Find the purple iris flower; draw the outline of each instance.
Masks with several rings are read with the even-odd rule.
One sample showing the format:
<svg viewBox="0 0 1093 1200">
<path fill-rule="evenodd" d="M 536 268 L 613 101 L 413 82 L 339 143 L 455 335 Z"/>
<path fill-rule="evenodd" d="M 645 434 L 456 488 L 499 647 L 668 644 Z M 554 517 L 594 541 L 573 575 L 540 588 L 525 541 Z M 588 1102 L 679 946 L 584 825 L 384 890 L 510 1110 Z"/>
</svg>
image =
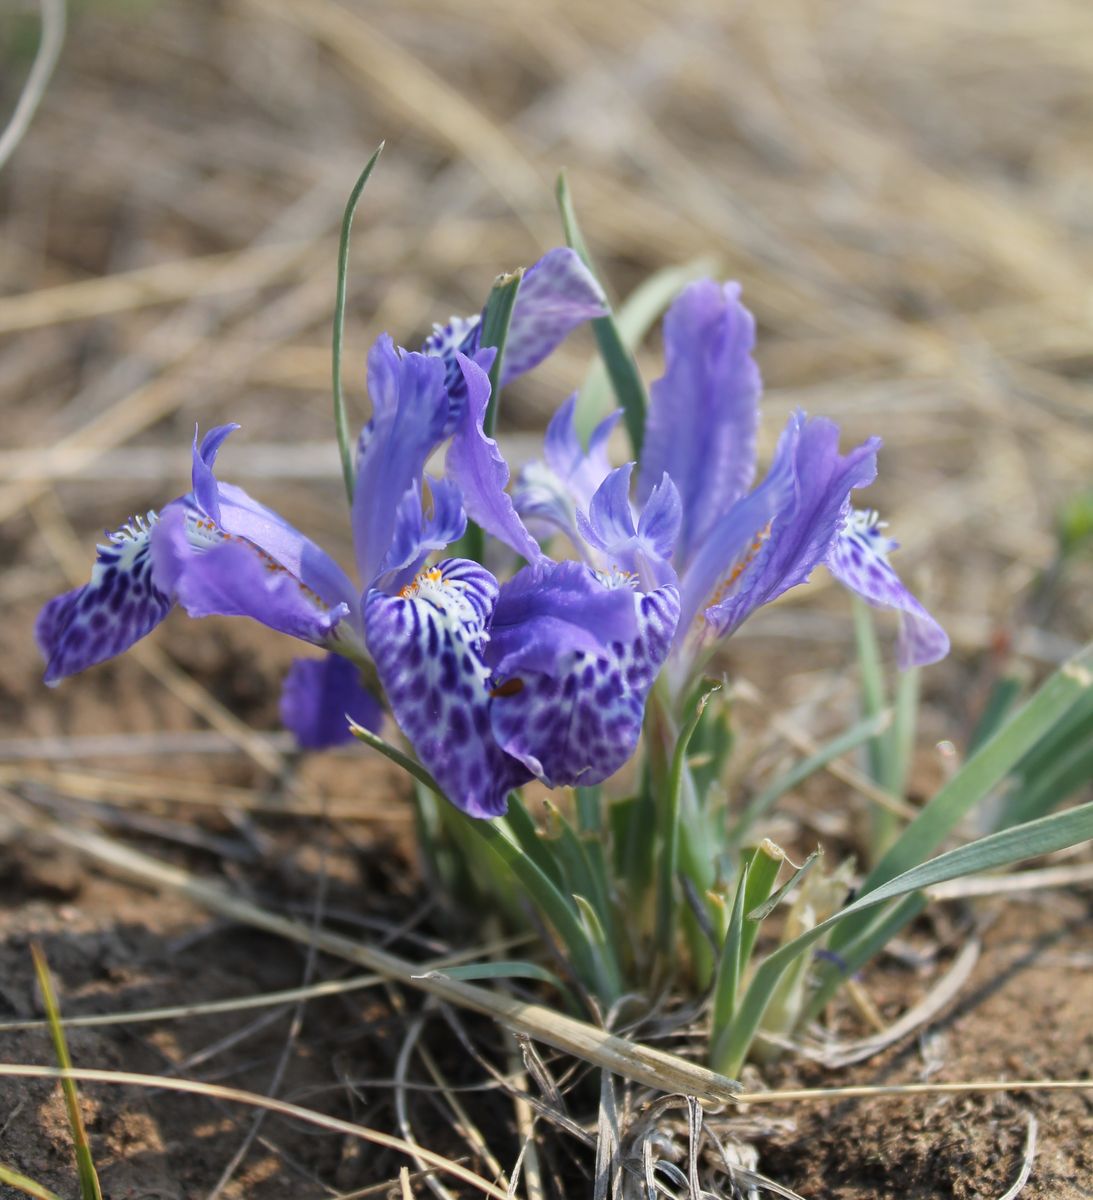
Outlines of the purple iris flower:
<svg viewBox="0 0 1093 1200">
<path fill-rule="evenodd" d="M 739 285 L 704 281 L 688 286 L 672 305 L 664 322 L 665 374 L 652 387 L 634 506 L 630 497 L 632 464 L 610 471 L 604 445 L 614 417 L 599 426 L 585 452 L 576 433 L 572 401 L 559 411 L 548 430 L 546 460 L 524 469 L 514 491 L 516 506 L 528 519 L 567 534 L 584 558 L 598 568 L 630 571 L 648 587 L 679 583 L 680 613 L 669 671 L 678 694 L 717 640 L 732 633 L 755 609 L 807 579 L 820 564 L 873 606 L 896 609 L 901 617 L 898 656 L 901 667 L 931 663 L 946 655 L 950 641 L 936 621 L 903 585 L 887 559 L 896 544 L 881 534 L 876 515 L 852 509 L 850 493 L 873 482 L 879 440 L 874 437 L 844 455 L 839 452 L 839 430 L 832 422 L 794 412 L 783 431 L 765 478 L 754 488 L 761 379 L 752 355 L 756 323 L 739 299 Z"/>
<path fill-rule="evenodd" d="M 119 653 L 152 630 L 177 602 L 191 615 L 244 615 L 330 652 L 323 660 L 297 660 L 286 681 L 281 714 L 305 747 L 332 745 L 346 736 L 345 714 L 375 729 L 383 717 L 378 698 L 361 685 L 361 669 L 380 684 L 394 716 L 452 803 L 476 817 L 500 815 L 510 789 L 536 776 L 549 785 L 598 782 L 617 769 L 635 750 L 647 691 L 667 654 L 679 612 L 674 586 L 642 594 L 627 576 L 546 558 L 505 493 L 509 469 L 483 429 L 493 351 L 478 348 L 474 321 L 465 323 L 457 345 L 434 338 L 423 352 L 403 352 L 382 336 L 368 355 L 368 385 L 374 412 L 359 442 L 351 528 L 363 593 L 325 552 L 272 511 L 215 475 L 216 455 L 235 425 L 220 426 L 194 442 L 191 492 L 111 535 L 100 551 L 89 583 L 47 603 L 35 627 L 51 683 Z M 550 252 L 524 276 L 512 318 L 503 380 L 537 365 L 578 323 L 605 311 L 602 293 L 572 250 Z M 451 557 L 426 568 L 427 560 L 463 535 L 468 514 L 529 564 L 504 586 L 478 563 Z M 446 479 L 432 479 L 423 472 L 431 454 L 450 436 Z"/>
</svg>

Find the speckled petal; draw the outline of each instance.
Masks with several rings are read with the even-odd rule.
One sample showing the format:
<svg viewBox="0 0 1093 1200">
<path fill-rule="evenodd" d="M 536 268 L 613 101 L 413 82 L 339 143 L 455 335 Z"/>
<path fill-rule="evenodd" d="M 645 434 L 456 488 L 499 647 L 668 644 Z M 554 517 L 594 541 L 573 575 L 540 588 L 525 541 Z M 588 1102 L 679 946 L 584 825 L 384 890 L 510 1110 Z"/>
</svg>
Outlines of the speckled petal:
<svg viewBox="0 0 1093 1200">
<path fill-rule="evenodd" d="M 151 530 L 159 518 L 153 513 L 136 519 L 109 535 L 109 541 L 99 547 L 89 583 L 54 598 L 42 608 L 34 628 L 37 642 L 47 662 L 44 681 L 52 687 L 63 678 L 121 653 L 161 623 L 173 604 L 173 590 L 156 569 L 150 554 Z"/>
<path fill-rule="evenodd" d="M 530 779 L 530 773 L 496 744 L 489 721 L 491 673 L 483 658 L 487 626 L 498 596 L 497 582 L 487 570 L 469 560 L 449 559 L 422 573 L 415 582 L 393 597 L 375 588 L 366 596 L 364 613 L 366 639 L 393 714 L 421 760 L 454 805 L 471 816 L 486 818 L 502 815 L 506 809 L 508 791 Z"/>
<path fill-rule="evenodd" d="M 926 665 L 944 658 L 949 650 L 949 638 L 940 625 L 903 584 L 889 562 L 888 555 L 898 544 L 883 535 L 876 513 L 854 509 L 849 515 L 828 553 L 826 564 L 835 578 L 875 607 L 896 609 L 901 617 L 897 659 L 901 668 Z"/>
<path fill-rule="evenodd" d="M 610 776 L 632 756 L 640 735 L 648 691 L 668 653 L 679 616 L 679 597 L 675 587 L 666 587 L 644 595 L 634 594 L 625 583 L 620 584 L 633 606 L 637 633 L 627 640 L 615 639 L 595 652 L 574 650 L 562 655 L 551 672 L 524 671 L 498 683 L 489 716 L 499 745 L 548 786 L 592 785 Z"/>
</svg>

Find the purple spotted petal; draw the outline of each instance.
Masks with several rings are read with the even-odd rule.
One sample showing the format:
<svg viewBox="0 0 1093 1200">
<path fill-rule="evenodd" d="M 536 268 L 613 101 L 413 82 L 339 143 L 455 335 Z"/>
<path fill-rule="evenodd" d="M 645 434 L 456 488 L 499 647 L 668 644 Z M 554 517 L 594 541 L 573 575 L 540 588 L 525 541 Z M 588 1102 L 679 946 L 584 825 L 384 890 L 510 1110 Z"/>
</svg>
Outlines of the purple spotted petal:
<svg viewBox="0 0 1093 1200">
<path fill-rule="evenodd" d="M 632 592 L 628 586 L 608 586 L 590 567 L 571 561 L 556 563 L 546 561 L 540 567 L 528 566 L 502 586 L 490 627 L 490 639 L 486 654 L 488 663 L 502 680 L 526 670 L 554 672 L 557 662 L 577 651 L 596 656 L 614 641 L 627 642 L 638 633 Z"/>
<path fill-rule="evenodd" d="M 461 489 L 467 515 L 487 532 L 507 545 L 530 562 L 538 562 L 544 557 L 540 547 L 521 521 L 505 488 L 509 478 L 509 469 L 494 440 L 484 433 L 484 421 L 490 395 L 489 379 L 485 371 L 474 361 L 460 354 L 459 360 L 467 385 L 467 401 L 464 412 L 448 451 L 446 461 L 448 474 Z"/>
<path fill-rule="evenodd" d="M 347 717 L 376 733 L 382 727 L 383 710 L 378 699 L 361 685 L 359 669 L 350 661 L 335 654 L 329 654 L 321 659 L 295 659 L 283 683 L 280 707 L 282 721 L 303 749 L 319 750 L 346 743 L 351 739 Z"/>
<path fill-rule="evenodd" d="M 586 321 L 607 315 L 608 309 L 603 291 L 574 250 L 562 247 L 550 251 L 526 272 L 518 291 L 509 327 L 501 376 L 501 386 L 532 369 L 550 355 L 572 330 Z"/>
<path fill-rule="evenodd" d="M 460 489 L 452 482 L 427 476 L 431 511 L 424 513 L 420 486 L 416 481 L 403 497 L 398 506 L 393 539 L 381 569 L 381 579 L 384 590 L 396 591 L 411 581 L 418 572 L 428 554 L 436 550 L 442 550 L 461 537 L 467 527 Z"/>
<path fill-rule="evenodd" d="M 170 504 L 153 530 L 151 545 L 153 568 L 159 578 L 172 584 L 179 602 L 193 618 L 214 615 L 247 616 L 281 632 L 321 646 L 329 645 L 340 622 L 349 614 L 349 607 L 344 601 L 331 606 L 292 571 L 254 543 L 220 529 L 188 500 Z"/>
<path fill-rule="evenodd" d="M 738 577 L 731 582 L 720 602 L 707 609 L 706 619 L 717 636 L 729 635 L 753 610 L 807 579 L 816 565 L 823 563 L 849 509 L 851 490 L 869 485 L 875 477 L 878 439 L 871 439 L 844 456 L 838 453 L 839 430 L 832 422 L 817 417 L 801 425 L 795 460 L 796 503 L 775 513 L 770 530 L 745 563 Z"/>
<path fill-rule="evenodd" d="M 588 515 L 578 512 L 578 528 L 586 541 L 604 554 L 610 568 L 634 576 L 645 590 L 677 582 L 670 560 L 680 526 L 680 504 L 678 492 L 672 480 L 665 476 L 653 491 L 636 523 L 629 493 L 633 464 L 627 464 L 609 474 L 592 499 Z"/>
<path fill-rule="evenodd" d="M 467 387 L 456 353 L 461 353 L 473 358 L 488 372 L 496 350 L 481 351 L 479 346 L 482 320 L 480 315 L 472 317 L 452 317 L 446 325 L 434 325 L 433 333 L 422 346 L 422 353 L 439 358 L 444 362 L 445 370 L 444 386 L 448 397 L 449 409 L 444 431 L 445 436 L 449 436 L 459 424 L 466 401 Z"/>
<path fill-rule="evenodd" d="M 487 625 L 499 593 L 493 576 L 478 564 L 453 558 L 439 563 L 394 597 L 374 589 L 366 596 L 364 613 L 366 639 L 393 714 L 421 760 L 454 805 L 471 816 L 487 818 L 505 813 L 508 792 L 531 778 L 526 769 L 496 745 L 489 719 L 491 672 L 483 657 Z"/>
<path fill-rule="evenodd" d="M 367 588 L 376 578 L 395 534 L 398 501 L 414 483 L 420 481 L 427 458 L 442 440 L 448 415 L 448 400 L 444 385 L 444 364 L 440 359 L 419 353 L 397 352 L 386 334 L 377 340 L 369 355 L 368 369 L 369 391 L 374 413 L 359 448 L 357 476 L 352 508 L 354 542 L 360 575 Z"/>
<path fill-rule="evenodd" d="M 52 687 L 63 678 L 123 652 L 158 625 L 173 605 L 173 589 L 157 570 L 150 554 L 150 532 L 158 518 L 151 512 L 147 518 L 137 518 L 111 535 L 108 544 L 100 545 L 89 583 L 50 600 L 39 613 L 35 628 L 36 640 L 46 661 L 45 682 Z"/>
<path fill-rule="evenodd" d="M 751 313 L 740 303 L 738 283 L 719 285 L 707 279 L 690 285 L 673 303 L 664 320 L 666 374 L 652 385 L 637 496 L 644 501 L 666 472 L 679 488 L 682 505 L 682 527 L 676 555 L 677 570 L 686 565 L 717 521 L 748 488 L 754 476 L 760 376 L 752 355 L 756 327 Z"/>
<path fill-rule="evenodd" d="M 949 650 L 949 638 L 940 625 L 904 585 L 888 561 L 888 553 L 898 545 L 882 534 L 876 513 L 853 510 L 827 552 L 826 564 L 834 577 L 875 607 L 895 608 L 901 615 L 897 662 L 902 669 L 930 664 L 946 656 Z"/>
<path fill-rule="evenodd" d="M 619 636 L 595 653 L 573 649 L 559 658 L 549 673 L 524 669 L 497 688 L 490 714 L 494 734 L 503 749 L 549 786 L 596 784 L 611 775 L 632 756 L 640 734 L 647 694 L 670 649 L 679 614 L 678 592 L 671 586 L 640 596 L 624 586 L 617 589 L 633 611 L 635 634 L 628 638 Z"/>
</svg>

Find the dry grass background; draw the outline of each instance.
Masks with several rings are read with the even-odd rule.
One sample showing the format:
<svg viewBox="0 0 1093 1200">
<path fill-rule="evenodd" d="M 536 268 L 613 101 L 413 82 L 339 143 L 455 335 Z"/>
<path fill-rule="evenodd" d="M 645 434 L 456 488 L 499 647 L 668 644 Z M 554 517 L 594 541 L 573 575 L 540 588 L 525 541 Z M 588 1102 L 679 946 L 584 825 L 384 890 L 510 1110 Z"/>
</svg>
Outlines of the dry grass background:
<svg viewBox="0 0 1093 1200">
<path fill-rule="evenodd" d="M 560 242 L 551 189 L 555 171 L 566 166 L 587 237 L 613 291 L 623 296 L 653 269 L 704 259 L 739 281 L 760 325 L 759 358 L 766 383 L 765 451 L 793 406 L 838 419 L 849 441 L 877 432 L 886 440 L 875 497 L 904 547 L 899 562 L 952 631 L 957 655 L 928 678 L 928 734 L 961 733 L 955 702 L 975 692 L 1003 640 L 1041 668 L 1090 635 L 1088 566 L 1070 578 L 1050 616 L 1026 611 L 1030 585 L 1053 560 L 1056 507 L 1093 478 L 1093 9 L 1083 0 L 1000 3 L 995 0 L 768 0 L 764 3 L 525 0 L 219 0 L 87 0 L 73 6 L 66 48 L 37 118 L 0 178 L 0 542 L 3 549 L 0 771 L 9 786 L 94 750 L 94 768 L 74 772 L 62 794 L 87 800 L 222 802 L 225 779 L 240 809 L 269 803 L 266 780 L 283 772 L 283 743 L 247 731 L 277 728 L 271 682 L 289 652 L 231 624 L 193 626 L 177 616 L 134 656 L 45 696 L 28 630 L 38 604 L 85 572 L 99 531 L 184 490 L 192 425 L 241 421 L 223 470 L 349 558 L 329 415 L 328 340 L 337 227 L 346 193 L 364 159 L 382 137 L 388 148 L 358 216 L 350 282 L 347 388 L 364 414 L 362 352 L 382 328 L 413 346 L 436 319 L 478 308 L 493 276 Z M 850 627 L 838 598 L 813 594 L 758 617 L 736 653 L 744 672 L 812 720 L 820 702 L 852 695 L 829 668 L 849 659 Z M 304 764 L 281 807 L 329 805 L 399 827 L 404 818 L 380 767 L 361 757 Z M 578 337 L 509 397 L 503 419 L 514 453 L 582 376 L 592 343 Z M 8 113 L 27 73 L 37 10 L 9 1 L 0 7 L 0 102 Z M 226 768 L 172 770 L 134 749 L 200 747 L 209 727 L 241 752 Z M 659 372 L 655 337 L 640 354 L 647 379 Z"/>
</svg>

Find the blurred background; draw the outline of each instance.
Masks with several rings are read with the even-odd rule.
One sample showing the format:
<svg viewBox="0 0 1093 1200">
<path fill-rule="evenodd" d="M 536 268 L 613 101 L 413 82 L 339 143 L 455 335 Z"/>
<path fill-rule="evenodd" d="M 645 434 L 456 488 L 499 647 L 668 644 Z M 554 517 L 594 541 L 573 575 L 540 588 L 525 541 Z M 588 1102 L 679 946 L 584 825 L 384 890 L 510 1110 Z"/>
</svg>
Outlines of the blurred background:
<svg viewBox="0 0 1093 1200">
<path fill-rule="evenodd" d="M 881 479 L 868 495 L 903 545 L 897 564 L 945 619 L 963 662 L 1009 642 L 1036 662 L 1057 661 L 1089 628 L 1074 581 L 1028 608 L 1057 559 L 1059 510 L 1088 486 L 1093 462 L 1093 233 L 1089 131 L 1093 110 L 1093 10 L 1081 0 L 1016 3 L 785 0 L 751 3 L 505 3 L 482 0 L 337 3 L 333 0 L 84 0 L 71 6 L 67 42 L 38 114 L 0 177 L 0 395 L 4 424 L 0 487 L 5 655 L 0 698 L 9 733 L 119 729 L 119 713 L 85 705 L 88 692 L 139 674 L 135 665 L 109 665 L 45 698 L 28 629 L 38 604 L 88 568 L 97 532 L 184 490 L 192 426 L 240 421 L 222 469 L 330 545 L 348 548 L 329 413 L 328 349 L 337 226 L 348 188 L 374 145 L 388 141 L 359 217 L 351 267 L 346 383 L 358 416 L 367 414 L 362 357 L 379 330 L 413 347 L 437 319 L 478 309 L 493 277 L 560 242 L 552 180 L 565 166 L 590 246 L 615 297 L 624 297 L 650 272 L 673 265 L 739 279 L 759 322 L 759 359 L 766 383 L 765 452 L 793 406 L 838 419 L 848 441 L 882 435 Z M 261 726 L 276 726 L 268 669 L 250 661 L 251 632 L 223 622 L 215 635 L 176 617 L 154 640 L 183 671 L 206 675 L 221 700 Z M 799 593 L 751 624 L 737 651 L 754 675 L 781 649 L 845 660 L 851 641 L 845 602 Z M 514 455 L 583 376 L 593 343 L 579 337 L 505 400 L 504 427 Z M 0 16 L 0 103 L 11 111 L 39 43 L 37 6 L 7 1 Z M 187 724 L 192 715 L 142 694 L 125 728 Z M 647 379 L 660 373 L 655 333 L 640 352 Z M 951 665 L 933 676 L 963 686 Z M 264 663 L 283 651 L 262 638 Z"/>
</svg>

